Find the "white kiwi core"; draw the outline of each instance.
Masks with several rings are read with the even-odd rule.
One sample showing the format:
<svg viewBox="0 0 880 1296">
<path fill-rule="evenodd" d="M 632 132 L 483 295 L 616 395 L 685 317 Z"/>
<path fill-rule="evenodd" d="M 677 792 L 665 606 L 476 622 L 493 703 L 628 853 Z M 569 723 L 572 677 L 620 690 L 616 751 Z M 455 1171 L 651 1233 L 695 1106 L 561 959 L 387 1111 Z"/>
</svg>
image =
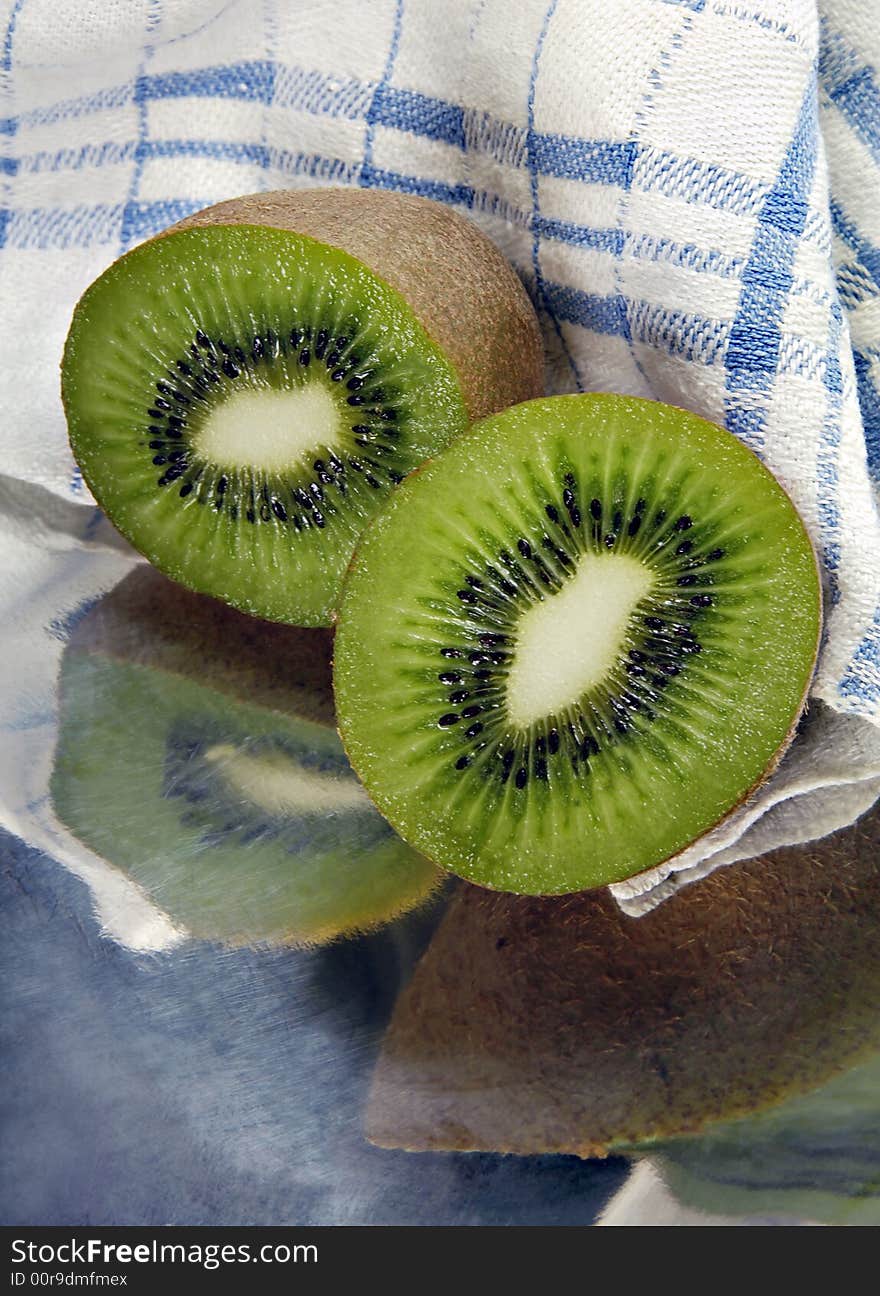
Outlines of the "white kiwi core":
<svg viewBox="0 0 880 1296">
<path fill-rule="evenodd" d="M 240 751 L 228 744 L 217 744 L 205 750 L 205 758 L 215 766 L 231 791 L 244 797 L 269 814 L 276 815 L 346 811 L 369 807 L 371 803 L 366 793 L 356 780 L 308 770 L 279 753 L 272 755 L 255 755 Z"/>
<path fill-rule="evenodd" d="M 506 681 L 507 712 L 512 723 L 522 729 L 576 701 L 591 686 L 600 682 L 615 662 L 625 638 L 628 623 L 638 603 L 650 591 L 655 581 L 651 571 L 637 559 L 628 555 L 585 554 L 580 560 L 575 572 L 562 589 L 529 608 L 520 618 L 516 631 L 513 659 Z"/>
<path fill-rule="evenodd" d="M 232 469 L 246 466 L 267 472 L 282 471 L 309 458 L 319 447 L 333 448 L 340 443 L 341 415 L 334 397 L 322 382 L 313 381 L 301 386 L 285 390 L 265 388 L 235 391 L 213 408 L 194 438 L 197 453 L 218 467 Z"/>
</svg>

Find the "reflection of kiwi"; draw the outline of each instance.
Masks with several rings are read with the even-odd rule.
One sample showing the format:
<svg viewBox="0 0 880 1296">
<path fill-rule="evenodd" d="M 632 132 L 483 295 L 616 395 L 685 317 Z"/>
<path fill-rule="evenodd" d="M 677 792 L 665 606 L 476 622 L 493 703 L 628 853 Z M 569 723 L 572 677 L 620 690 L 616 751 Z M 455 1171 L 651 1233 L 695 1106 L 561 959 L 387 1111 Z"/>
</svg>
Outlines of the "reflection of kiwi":
<svg viewBox="0 0 880 1296">
<path fill-rule="evenodd" d="M 62 387 L 72 447 L 88 484 L 114 523 L 151 561 L 184 584 L 258 615 L 302 625 L 329 624 L 341 578 L 359 533 L 401 478 L 478 417 L 539 393 L 543 363 L 535 314 L 515 273 L 476 226 L 440 204 L 392 192 L 341 189 L 254 195 L 211 207 L 122 257 L 91 286 L 77 307 L 65 350 Z"/>
<path fill-rule="evenodd" d="M 813 669 L 820 625 L 820 590 L 813 548 L 789 498 L 763 465 L 728 432 L 692 415 L 655 402 L 610 395 L 582 395 L 528 402 L 481 423 L 406 481 L 359 542 L 340 606 L 334 669 L 341 733 L 351 760 L 377 804 L 407 840 L 443 866 L 487 887 L 536 894 L 572 892 L 629 877 L 674 855 L 728 814 L 771 769 L 793 732 Z"/>
<path fill-rule="evenodd" d="M 199 936 L 234 942 L 310 943 L 375 926 L 414 906 L 436 886 L 437 872 L 393 835 L 355 780 L 335 732 L 329 678 L 329 637 L 326 632 L 260 625 L 226 607 L 180 589 L 149 568 L 139 568 L 79 623 L 65 652 L 60 686 L 61 712 L 52 794 L 57 815 L 85 844 L 131 875 L 172 918 Z"/>
<path fill-rule="evenodd" d="M 382 1146 L 600 1155 L 613 1147 L 700 1130 L 715 1121 L 755 1111 L 819 1084 L 880 1042 L 880 805 L 855 825 L 820 842 L 789 848 L 719 871 L 637 921 L 626 919 L 603 893 L 544 899 L 496 895 L 466 885 L 461 888 L 397 1007 L 375 1075 L 368 1119 L 368 1135 Z"/>
<path fill-rule="evenodd" d="M 720 1123 L 698 1138 L 685 1138 L 654 1146 L 649 1150 L 678 1201 L 714 1214 L 778 1215 L 838 1224 L 880 1224 L 880 1053 L 835 1078 L 815 1091 L 792 1098 L 768 1111 L 738 1120 Z"/>
</svg>

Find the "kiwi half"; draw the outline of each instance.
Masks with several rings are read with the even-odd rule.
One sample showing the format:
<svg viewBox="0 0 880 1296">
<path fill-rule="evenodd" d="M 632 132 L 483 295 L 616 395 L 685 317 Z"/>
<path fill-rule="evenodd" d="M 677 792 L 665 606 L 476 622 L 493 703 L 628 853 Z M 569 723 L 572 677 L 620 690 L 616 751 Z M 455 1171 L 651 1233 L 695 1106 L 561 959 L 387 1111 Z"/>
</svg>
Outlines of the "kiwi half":
<svg viewBox="0 0 880 1296">
<path fill-rule="evenodd" d="M 339 189 L 254 195 L 210 207 L 122 257 L 89 288 L 76 308 L 62 363 L 62 392 L 73 452 L 91 490 L 116 527 L 157 567 L 194 590 L 218 596 L 248 613 L 300 625 L 329 625 L 345 567 L 361 530 L 400 479 L 476 419 L 541 391 L 542 357 L 537 321 L 521 283 L 498 251 L 473 224 L 437 203 L 393 192 Z"/>
<path fill-rule="evenodd" d="M 757 1112 L 826 1082 L 880 1046 L 880 804 L 854 825 L 815 843 L 782 849 L 718 871 L 637 921 L 626 918 L 605 892 L 559 897 L 518 897 L 462 884 L 398 1003 L 377 1065 L 366 1120 L 368 1138 L 382 1146 L 420 1150 L 483 1150 L 530 1155 L 557 1152 L 596 1157 L 638 1146 L 642 1153 L 662 1141 Z M 695 1145 L 664 1145 L 664 1153 L 696 1161 Z M 814 1147 L 829 1147 L 814 1127 Z"/>
<path fill-rule="evenodd" d="M 408 841 L 443 866 L 485 886 L 525 893 L 569 893 L 626 878 L 671 857 L 721 820 L 765 777 L 793 733 L 814 667 L 821 621 L 820 581 L 810 540 L 787 495 L 758 459 L 727 432 L 688 413 L 649 401 L 603 394 L 532 401 L 484 421 L 405 482 L 361 540 L 347 579 L 337 627 L 334 674 L 341 734 L 353 764 L 377 805 Z"/>
<path fill-rule="evenodd" d="M 215 601 L 187 592 L 143 564 L 78 623 L 65 650 L 61 669 L 59 736 L 50 788 L 57 815 L 83 843 L 129 875 L 178 923 L 197 936 L 233 944 L 267 943 L 306 945 L 373 928 L 416 906 L 439 885 L 440 873 L 399 840 L 371 804 L 350 769 L 335 730 L 330 675 L 330 633 L 261 624 Z"/>
</svg>

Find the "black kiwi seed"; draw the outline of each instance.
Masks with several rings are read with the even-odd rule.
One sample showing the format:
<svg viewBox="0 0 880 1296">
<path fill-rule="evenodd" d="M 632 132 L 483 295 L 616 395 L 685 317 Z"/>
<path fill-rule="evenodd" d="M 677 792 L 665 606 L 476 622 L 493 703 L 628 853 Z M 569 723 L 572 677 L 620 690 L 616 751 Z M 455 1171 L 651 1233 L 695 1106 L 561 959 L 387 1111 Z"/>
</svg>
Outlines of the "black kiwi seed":
<svg viewBox="0 0 880 1296">
<path fill-rule="evenodd" d="M 461 717 L 456 713 L 446 713 L 439 718 L 438 723 L 439 727 L 449 727 L 457 723 Z"/>
</svg>

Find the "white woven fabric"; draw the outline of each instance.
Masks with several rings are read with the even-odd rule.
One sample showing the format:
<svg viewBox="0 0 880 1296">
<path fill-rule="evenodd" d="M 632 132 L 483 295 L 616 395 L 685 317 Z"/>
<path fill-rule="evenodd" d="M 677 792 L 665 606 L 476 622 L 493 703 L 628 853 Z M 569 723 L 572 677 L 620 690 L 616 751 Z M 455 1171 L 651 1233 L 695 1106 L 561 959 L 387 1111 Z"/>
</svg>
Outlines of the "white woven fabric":
<svg viewBox="0 0 880 1296">
<path fill-rule="evenodd" d="M 87 285 L 118 253 L 190 211 L 235 194 L 288 185 L 346 184 L 400 188 L 456 205 L 482 226 L 514 262 L 541 313 L 548 349 L 548 390 L 616 390 L 665 399 L 725 424 L 761 456 L 791 493 L 813 536 L 825 578 L 828 626 L 813 693 L 815 715 L 772 784 L 722 833 L 662 870 L 613 889 L 628 912 L 641 912 L 684 881 L 773 842 L 820 835 L 865 808 L 880 790 L 880 76 L 879 0 L 616 0 L 447 0 L 292 0 L 9 0 L 0 7 L 0 287 L 0 343 L 9 362 L 0 368 L 5 474 L 41 486 L 63 503 L 91 505 L 68 452 L 56 370 L 74 302 Z M 0 819 L 28 837 L 28 818 L 6 796 Z"/>
</svg>

